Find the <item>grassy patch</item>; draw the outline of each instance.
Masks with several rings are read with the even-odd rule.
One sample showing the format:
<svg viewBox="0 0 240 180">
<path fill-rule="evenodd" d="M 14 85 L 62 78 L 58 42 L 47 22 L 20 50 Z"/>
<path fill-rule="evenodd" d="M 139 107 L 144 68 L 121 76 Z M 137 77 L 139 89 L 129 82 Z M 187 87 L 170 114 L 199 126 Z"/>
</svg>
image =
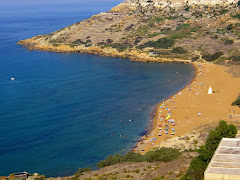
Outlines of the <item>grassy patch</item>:
<svg viewBox="0 0 240 180">
<path fill-rule="evenodd" d="M 148 34 L 149 26 L 150 25 L 146 25 L 138 29 L 134 35 L 135 36 L 145 36 L 143 35 Z"/>
<path fill-rule="evenodd" d="M 192 29 L 191 27 L 191 32 L 197 32 L 202 28 L 200 27 L 193 27 Z"/>
<path fill-rule="evenodd" d="M 177 26 L 175 31 L 168 31 L 170 30 L 162 32 L 162 34 L 164 34 L 168 35 L 168 38 L 173 39 L 180 39 L 185 38 L 190 36 L 192 31 L 193 29 L 193 31 L 198 30 L 198 28 L 194 29 L 192 28 L 191 30 L 190 24 L 183 24 L 179 26 Z"/>
<path fill-rule="evenodd" d="M 190 24 L 183 24 L 181 25 L 180 25 L 176 27 L 176 31 L 188 29 L 190 26 Z"/>
</svg>

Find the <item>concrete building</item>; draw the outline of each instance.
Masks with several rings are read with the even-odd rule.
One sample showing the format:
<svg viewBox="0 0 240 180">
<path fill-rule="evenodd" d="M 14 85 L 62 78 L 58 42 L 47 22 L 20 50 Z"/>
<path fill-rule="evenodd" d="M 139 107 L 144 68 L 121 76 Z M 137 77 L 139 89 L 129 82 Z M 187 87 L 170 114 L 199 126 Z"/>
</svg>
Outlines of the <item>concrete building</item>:
<svg viewBox="0 0 240 180">
<path fill-rule="evenodd" d="M 240 139 L 238 138 L 223 138 L 220 143 L 211 160 L 204 174 L 204 179 L 207 180 L 239 180 L 240 178 Z"/>
</svg>

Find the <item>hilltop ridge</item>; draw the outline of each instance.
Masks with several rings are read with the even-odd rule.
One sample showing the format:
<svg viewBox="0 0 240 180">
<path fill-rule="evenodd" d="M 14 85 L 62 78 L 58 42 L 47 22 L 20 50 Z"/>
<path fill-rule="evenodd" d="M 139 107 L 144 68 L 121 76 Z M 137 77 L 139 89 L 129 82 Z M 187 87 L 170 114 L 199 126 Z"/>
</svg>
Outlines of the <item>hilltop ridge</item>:
<svg viewBox="0 0 240 180">
<path fill-rule="evenodd" d="M 163 8 L 167 6 L 178 7 L 180 7 L 186 4 L 189 5 L 203 5 L 216 6 L 214 5 L 226 6 L 230 4 L 233 4 L 239 2 L 236 0 L 127 0 L 123 2 L 119 5 L 127 5 L 132 7 L 133 8 L 134 8 L 140 5 L 144 7 L 151 6 L 153 6 L 159 8 Z"/>
</svg>

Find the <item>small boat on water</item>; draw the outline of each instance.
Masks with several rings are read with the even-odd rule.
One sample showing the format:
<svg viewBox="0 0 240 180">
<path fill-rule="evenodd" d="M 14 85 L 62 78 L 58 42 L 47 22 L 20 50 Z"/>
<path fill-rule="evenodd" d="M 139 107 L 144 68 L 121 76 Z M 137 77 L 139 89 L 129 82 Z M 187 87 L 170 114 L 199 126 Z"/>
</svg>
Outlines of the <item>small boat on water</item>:
<svg viewBox="0 0 240 180">
<path fill-rule="evenodd" d="M 13 77 L 11 77 L 11 80 L 14 81 L 16 79 Z"/>
</svg>

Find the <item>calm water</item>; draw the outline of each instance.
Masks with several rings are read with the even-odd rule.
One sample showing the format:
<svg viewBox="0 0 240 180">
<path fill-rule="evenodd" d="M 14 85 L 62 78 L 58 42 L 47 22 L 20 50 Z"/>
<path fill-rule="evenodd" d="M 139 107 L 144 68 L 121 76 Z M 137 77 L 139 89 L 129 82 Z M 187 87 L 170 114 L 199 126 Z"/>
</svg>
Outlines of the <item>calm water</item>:
<svg viewBox="0 0 240 180">
<path fill-rule="evenodd" d="M 66 54 L 34 51 L 30 52 L 15 44 L 18 40 L 41 34 L 46 34 L 89 17 L 94 14 L 108 10 L 121 1 L 106 0 L 99 2 L 94 0 L 86 2 L 63 1 L 53 4 L 46 1 L 36 4 L 27 4 L 26 0 L 21 3 L 4 4 L 0 6 L 0 105 L 0 175 L 7 175 L 13 172 L 26 171 L 32 173 L 36 172 L 50 176 L 61 176 L 73 174 L 78 168 L 89 166 L 96 168 L 96 163 L 111 154 L 121 153 L 123 149 L 126 151 L 133 147 L 135 143 L 147 127 L 149 120 L 149 115 L 154 105 L 158 102 L 179 90 L 194 76 L 193 66 L 181 64 L 132 63 L 125 59 L 110 58 L 84 54 Z M 11 81 L 10 77 L 15 77 L 16 81 Z"/>
</svg>

